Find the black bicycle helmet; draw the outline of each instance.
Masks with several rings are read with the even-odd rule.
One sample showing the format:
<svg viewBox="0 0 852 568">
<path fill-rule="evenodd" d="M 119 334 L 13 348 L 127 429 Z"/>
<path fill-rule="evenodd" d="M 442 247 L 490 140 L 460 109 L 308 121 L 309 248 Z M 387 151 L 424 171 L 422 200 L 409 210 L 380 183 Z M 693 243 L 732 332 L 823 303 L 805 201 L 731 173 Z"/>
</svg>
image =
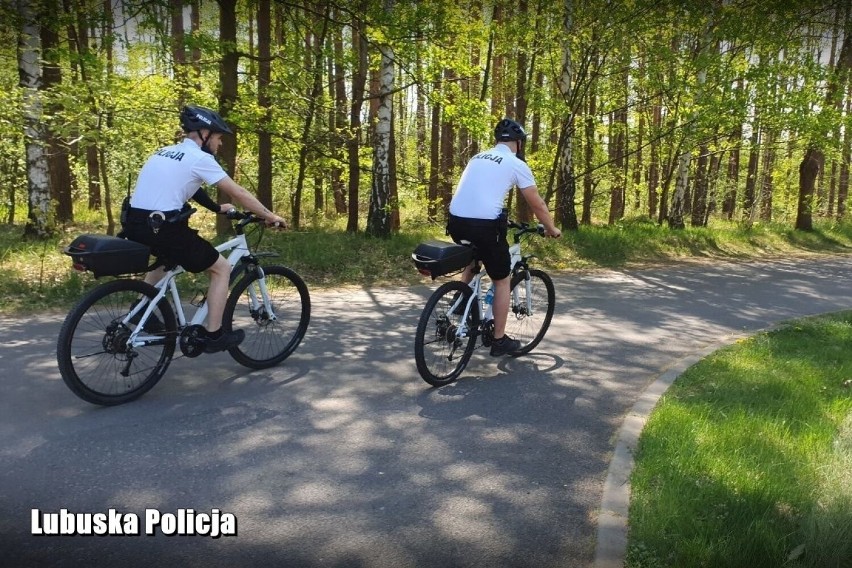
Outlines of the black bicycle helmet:
<svg viewBox="0 0 852 568">
<path fill-rule="evenodd" d="M 198 106 L 185 106 L 182 111 L 180 117 L 180 123 L 183 130 L 187 132 L 198 131 L 202 129 L 207 129 L 212 132 L 216 132 L 228 134 L 233 134 L 233 132 L 217 112 L 207 108 Z"/>
<path fill-rule="evenodd" d="M 496 141 L 517 141 L 526 139 L 527 135 L 523 127 L 517 122 L 508 118 L 504 118 L 499 122 L 495 128 L 495 137 Z"/>
<path fill-rule="evenodd" d="M 515 154 L 518 159 L 525 161 L 525 146 L 527 135 L 523 127 L 517 122 L 508 118 L 504 118 L 499 122 L 495 128 L 495 138 L 497 142 L 518 141 L 517 150 Z"/>
</svg>

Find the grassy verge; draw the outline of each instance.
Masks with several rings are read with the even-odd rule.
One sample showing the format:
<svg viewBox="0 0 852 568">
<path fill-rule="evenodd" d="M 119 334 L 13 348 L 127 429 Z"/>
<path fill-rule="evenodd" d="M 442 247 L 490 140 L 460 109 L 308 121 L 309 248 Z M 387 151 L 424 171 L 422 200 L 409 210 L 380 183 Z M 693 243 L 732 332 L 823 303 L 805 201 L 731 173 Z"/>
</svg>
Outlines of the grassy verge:
<svg viewBox="0 0 852 568">
<path fill-rule="evenodd" d="M 582 227 L 578 232 L 566 233 L 561 240 L 529 239 L 527 250 L 537 256 L 539 265 L 550 270 L 623 266 L 640 263 L 654 263 L 700 258 L 761 258 L 817 252 L 849 252 L 852 248 L 852 224 L 821 224 L 814 232 L 800 233 L 784 226 L 758 225 L 746 230 L 738 224 L 718 222 L 708 228 L 673 231 L 646 221 L 634 220 L 611 226 Z M 262 249 L 279 252 L 279 260 L 297 270 L 312 288 L 345 284 L 370 285 L 380 283 L 405 285 L 423 281 L 411 265 L 410 254 L 419 241 L 429 238 L 446 238 L 440 225 L 406 227 L 399 235 L 387 240 L 368 238 L 361 234 L 350 234 L 336 226 L 265 235 Z M 70 268 L 70 260 L 60 252 L 78 234 L 87 232 L 100 233 L 105 229 L 96 222 L 69 227 L 51 241 L 36 243 L 21 240 L 22 226 L 0 225 L 0 310 L 7 312 L 66 307 L 95 282 L 91 276 L 76 274 Z M 200 213 L 192 225 L 202 228 L 202 233 L 212 238 L 212 216 Z"/>
<path fill-rule="evenodd" d="M 666 393 L 647 423 L 640 440 L 631 485 L 630 526 L 627 567 L 636 568 L 671 566 L 710 567 L 852 567 L 852 349 L 852 312 L 835 316 L 806 319 L 779 330 L 759 335 L 722 350 L 689 369 Z"/>
</svg>

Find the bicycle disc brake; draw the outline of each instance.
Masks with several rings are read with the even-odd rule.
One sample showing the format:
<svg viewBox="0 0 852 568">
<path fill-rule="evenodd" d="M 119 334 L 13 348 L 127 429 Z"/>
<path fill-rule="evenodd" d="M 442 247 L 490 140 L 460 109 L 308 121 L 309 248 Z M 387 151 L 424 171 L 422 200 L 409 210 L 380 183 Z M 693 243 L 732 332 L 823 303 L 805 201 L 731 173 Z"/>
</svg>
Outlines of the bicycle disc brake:
<svg viewBox="0 0 852 568">
<path fill-rule="evenodd" d="M 202 325 L 192 325 L 185 328 L 181 333 L 179 337 L 179 344 L 181 352 L 187 357 L 192 358 L 199 356 L 204 352 L 206 337 L 206 331 Z"/>
</svg>

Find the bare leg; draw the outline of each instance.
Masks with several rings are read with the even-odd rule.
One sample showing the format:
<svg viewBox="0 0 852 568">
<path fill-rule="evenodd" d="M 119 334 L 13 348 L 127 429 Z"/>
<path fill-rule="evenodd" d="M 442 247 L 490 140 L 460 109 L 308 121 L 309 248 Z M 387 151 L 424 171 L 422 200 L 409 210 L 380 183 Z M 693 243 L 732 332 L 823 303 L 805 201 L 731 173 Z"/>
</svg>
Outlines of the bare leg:
<svg viewBox="0 0 852 568">
<path fill-rule="evenodd" d="M 147 273 L 144 279 L 144 282 L 153 285 L 160 281 L 165 274 L 165 267 L 160 266 Z"/>
<path fill-rule="evenodd" d="M 494 290 L 493 306 L 494 326 L 494 338 L 499 339 L 504 336 L 507 319 L 510 300 L 510 278 L 508 277 L 493 282 Z"/>
<path fill-rule="evenodd" d="M 220 329 L 222 325 L 222 318 L 227 297 L 229 284 L 230 270 L 230 266 L 225 258 L 220 255 L 217 261 L 207 270 L 210 280 L 207 296 L 208 313 L 207 320 L 207 331 L 216 331 Z"/>
</svg>

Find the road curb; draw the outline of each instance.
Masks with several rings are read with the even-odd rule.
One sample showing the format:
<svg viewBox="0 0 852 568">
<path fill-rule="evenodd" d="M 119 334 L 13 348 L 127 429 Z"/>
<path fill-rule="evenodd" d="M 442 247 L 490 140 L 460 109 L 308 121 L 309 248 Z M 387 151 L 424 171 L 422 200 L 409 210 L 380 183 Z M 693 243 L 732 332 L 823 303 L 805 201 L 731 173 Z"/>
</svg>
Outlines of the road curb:
<svg viewBox="0 0 852 568">
<path fill-rule="evenodd" d="M 622 568 L 626 559 L 630 494 L 630 477 L 635 464 L 633 456 L 644 425 L 660 398 L 679 376 L 690 367 L 719 349 L 741 338 L 750 336 L 757 332 L 733 335 L 721 341 L 712 343 L 704 348 L 677 361 L 644 390 L 625 418 L 619 431 L 616 445 L 604 485 L 597 525 L 597 537 L 594 564 L 595 568 Z"/>
</svg>

